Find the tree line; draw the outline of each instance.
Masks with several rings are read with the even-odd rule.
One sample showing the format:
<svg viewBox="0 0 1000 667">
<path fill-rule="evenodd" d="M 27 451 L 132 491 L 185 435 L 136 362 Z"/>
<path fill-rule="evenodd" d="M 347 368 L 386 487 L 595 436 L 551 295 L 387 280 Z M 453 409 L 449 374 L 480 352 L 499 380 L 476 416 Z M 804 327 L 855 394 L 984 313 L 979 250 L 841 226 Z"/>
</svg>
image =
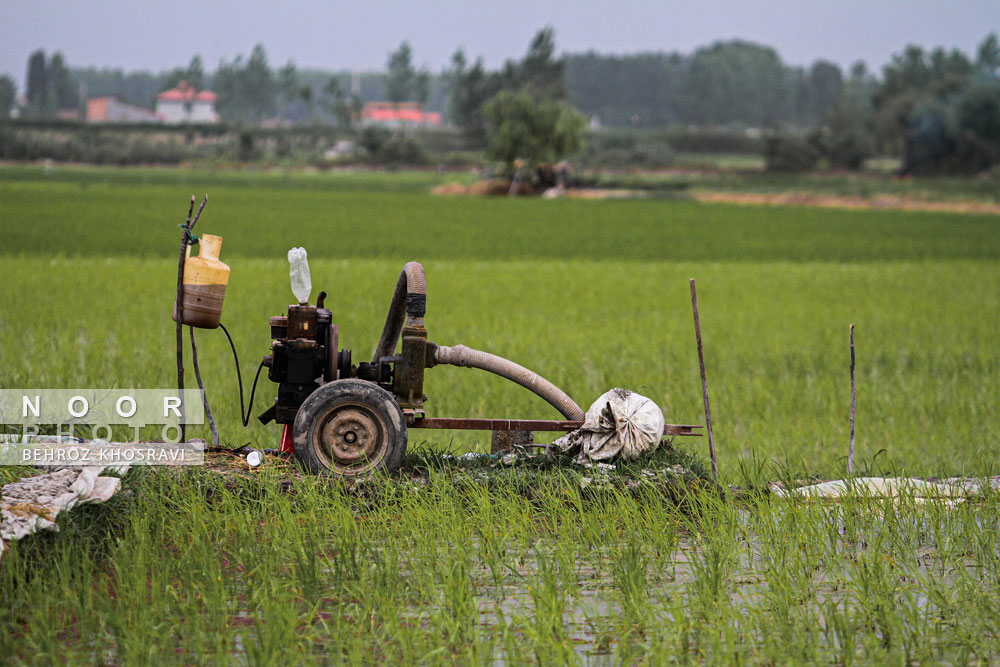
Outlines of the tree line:
<svg viewBox="0 0 1000 667">
<path fill-rule="evenodd" d="M 70 68 L 60 53 L 33 52 L 28 59 L 23 116 L 46 117 L 83 104 L 82 96 L 113 95 L 142 106 L 152 106 L 157 94 L 186 80 L 197 89 L 210 88 L 218 95 L 217 111 L 225 121 L 254 124 L 275 117 L 291 123 L 329 123 L 348 128 L 357 120 L 363 101 L 415 101 L 443 112 L 450 123 L 461 130 L 471 146 L 491 146 L 494 156 L 506 160 L 516 152 L 559 157 L 577 148 L 584 119 L 603 127 L 660 127 L 674 125 L 769 129 L 776 138 L 769 146 L 769 162 L 777 168 L 805 168 L 823 161 L 833 167 L 857 168 L 871 155 L 899 155 L 906 171 L 975 171 L 1000 161 L 1000 48 L 995 34 L 987 35 L 974 54 L 908 45 L 877 75 L 860 62 L 844 72 L 835 64 L 821 59 L 806 67 L 788 66 L 771 47 L 737 40 L 718 42 L 687 53 L 600 54 L 593 52 L 556 56 L 555 33 L 547 27 L 536 34 L 523 57 L 491 70 L 459 48 L 441 73 L 415 66 L 412 49 L 405 41 L 387 57 L 385 72 L 350 73 L 299 69 L 291 61 L 280 67 L 272 67 L 262 44 L 208 72 L 197 54 L 187 65 L 160 73 Z M 0 115 L 11 110 L 16 90 L 9 77 L 0 76 Z M 554 138 L 545 145 L 530 145 L 545 133 Z"/>
<path fill-rule="evenodd" d="M 657 127 L 681 123 L 699 125 L 740 125 L 748 127 L 763 127 L 787 124 L 803 126 L 814 126 L 841 93 L 844 78 L 839 66 L 821 59 L 806 68 L 785 65 L 773 48 L 737 40 L 716 43 L 699 49 L 689 56 L 678 53 L 645 53 L 618 56 L 589 53 L 568 56 L 567 61 L 567 83 L 573 103 L 583 112 L 609 126 Z"/>
</svg>

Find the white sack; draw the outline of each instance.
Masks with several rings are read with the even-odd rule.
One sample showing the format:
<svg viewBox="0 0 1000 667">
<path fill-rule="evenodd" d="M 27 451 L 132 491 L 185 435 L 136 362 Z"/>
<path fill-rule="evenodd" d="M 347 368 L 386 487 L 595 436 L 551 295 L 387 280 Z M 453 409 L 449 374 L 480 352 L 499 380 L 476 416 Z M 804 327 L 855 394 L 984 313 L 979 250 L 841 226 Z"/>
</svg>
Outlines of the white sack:
<svg viewBox="0 0 1000 667">
<path fill-rule="evenodd" d="M 75 505 L 105 502 L 120 489 L 120 479 L 99 475 L 108 466 L 90 466 L 66 468 L 42 475 L 23 478 L 0 488 L 0 556 L 5 548 L 3 542 L 16 540 L 39 530 L 59 530 L 55 520 L 61 512 L 71 510 Z"/>
<path fill-rule="evenodd" d="M 663 435 L 665 420 L 662 411 L 651 399 L 621 388 L 616 388 L 604 394 L 591 405 L 586 414 L 584 423 L 580 429 L 571 432 L 552 443 L 552 447 L 564 453 L 576 454 L 578 460 L 609 460 L 620 456 L 623 460 L 636 460 L 642 453 L 654 451 L 658 447 Z"/>
</svg>

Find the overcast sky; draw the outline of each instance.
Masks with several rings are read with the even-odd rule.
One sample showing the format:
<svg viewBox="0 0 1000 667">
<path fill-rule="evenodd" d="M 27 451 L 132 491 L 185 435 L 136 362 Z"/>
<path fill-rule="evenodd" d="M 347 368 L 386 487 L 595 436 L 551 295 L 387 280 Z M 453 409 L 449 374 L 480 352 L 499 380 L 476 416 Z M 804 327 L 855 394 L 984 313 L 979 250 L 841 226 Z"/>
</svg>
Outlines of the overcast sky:
<svg viewBox="0 0 1000 667">
<path fill-rule="evenodd" d="M 186 64 L 195 53 L 201 53 L 207 70 L 214 70 L 220 60 L 248 53 L 256 42 L 264 44 L 273 67 L 292 60 L 301 68 L 370 70 L 383 68 L 387 54 L 405 39 L 412 45 L 416 63 L 439 71 L 459 45 L 471 56 L 482 55 L 489 67 L 523 54 L 532 35 L 546 24 L 555 28 L 558 50 L 572 52 L 592 50 L 608 53 L 647 51 L 689 51 L 720 39 L 741 38 L 775 47 L 788 64 L 806 64 L 823 57 L 846 67 L 859 58 L 877 70 L 907 43 L 958 48 L 971 53 L 988 32 L 1000 30 L 1000 0 L 699 0 L 691 2 L 642 0 L 609 2 L 590 0 L 427 0 L 338 2 L 318 0 L 252 2 L 231 0 L 0 0 L 0 71 L 23 83 L 28 55 L 37 48 L 62 51 L 69 65 L 158 71 Z"/>
</svg>

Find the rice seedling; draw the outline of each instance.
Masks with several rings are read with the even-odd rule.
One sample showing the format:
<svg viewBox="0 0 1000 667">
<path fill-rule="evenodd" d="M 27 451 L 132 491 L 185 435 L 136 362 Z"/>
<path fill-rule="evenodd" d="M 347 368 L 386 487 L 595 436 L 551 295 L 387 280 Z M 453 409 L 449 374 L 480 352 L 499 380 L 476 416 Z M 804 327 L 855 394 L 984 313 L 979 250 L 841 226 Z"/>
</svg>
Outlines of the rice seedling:
<svg viewBox="0 0 1000 667">
<path fill-rule="evenodd" d="M 442 454 L 487 449 L 488 434 L 412 434 L 409 462 L 422 476 L 375 480 L 356 489 L 321 479 L 293 476 L 276 460 L 254 472 L 131 470 L 121 493 L 106 504 L 79 508 L 59 521 L 61 530 L 24 539 L 0 560 L 0 657 L 13 664 L 42 662 L 495 663 L 834 662 L 838 663 L 995 662 L 1000 654 L 1000 513 L 995 492 L 958 505 L 914 499 L 846 498 L 836 505 L 770 498 L 761 491 L 767 481 L 841 477 L 847 440 L 846 329 L 853 321 L 858 335 L 858 470 L 923 475 L 994 475 L 1000 420 L 990 398 L 1000 394 L 998 245 L 994 219 L 983 216 L 742 208 L 677 201 L 583 202 L 438 200 L 422 195 L 428 176 L 280 177 L 223 174 L 203 177 L 213 186 L 203 228 L 226 236 L 223 257 L 234 269 L 223 317 L 243 354 L 244 377 L 270 343 L 266 320 L 289 301 L 285 252 L 292 245 L 308 246 L 315 288 L 329 290 L 344 344 L 363 358 L 375 343 L 401 259 L 424 259 L 429 283 L 428 325 L 433 339 L 488 349 L 534 367 L 583 403 L 614 386 L 627 385 L 665 406 L 668 422 L 700 423 L 701 399 L 686 280 L 697 275 L 722 482 L 754 489 L 743 497 L 687 493 L 680 508 L 661 493 L 625 492 L 615 480 L 638 472 L 622 465 L 604 481 L 591 470 L 548 466 L 457 465 Z M 0 190 L 5 245 L 0 251 L 0 379 L 4 387 L 172 386 L 172 251 L 179 207 L 202 175 L 81 170 L 49 177 L 4 167 Z M 438 416 L 551 417 L 550 408 L 517 387 L 460 369 L 441 368 L 428 372 L 429 411 Z M 225 339 L 199 332 L 202 370 L 225 444 L 276 446 L 275 427 L 239 427 L 233 363 Z M 678 462 L 697 468 L 705 444 L 678 440 L 656 469 Z M 21 472 L 0 467 L 3 483 Z"/>
</svg>

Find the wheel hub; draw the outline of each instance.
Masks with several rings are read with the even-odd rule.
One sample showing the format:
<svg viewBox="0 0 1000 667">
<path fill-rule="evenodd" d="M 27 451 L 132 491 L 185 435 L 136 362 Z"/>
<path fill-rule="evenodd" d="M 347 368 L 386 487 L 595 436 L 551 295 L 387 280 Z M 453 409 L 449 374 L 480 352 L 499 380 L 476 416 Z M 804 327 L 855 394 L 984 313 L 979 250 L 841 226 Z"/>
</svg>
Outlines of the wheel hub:
<svg viewBox="0 0 1000 667">
<path fill-rule="evenodd" d="M 360 405 L 340 405 L 331 409 L 323 419 L 319 420 L 317 431 L 322 448 L 321 454 L 339 471 L 349 467 L 360 472 L 373 467 L 384 457 L 387 444 L 387 429 L 381 418 L 367 407 Z"/>
</svg>

